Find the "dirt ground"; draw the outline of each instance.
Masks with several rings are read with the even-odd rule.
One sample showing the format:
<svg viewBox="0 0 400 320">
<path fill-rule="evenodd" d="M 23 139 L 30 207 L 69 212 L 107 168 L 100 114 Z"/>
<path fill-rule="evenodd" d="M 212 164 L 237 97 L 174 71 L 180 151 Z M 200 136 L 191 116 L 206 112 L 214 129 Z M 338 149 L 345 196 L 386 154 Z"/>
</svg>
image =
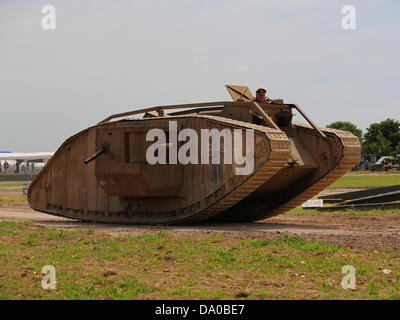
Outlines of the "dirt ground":
<svg viewBox="0 0 400 320">
<path fill-rule="evenodd" d="M 11 203 L 0 206 L 0 220 L 15 221 L 31 221 L 36 224 L 65 230 L 84 229 L 91 229 L 107 233 L 112 235 L 125 234 L 139 235 L 155 233 L 163 229 L 173 233 L 185 235 L 207 236 L 214 234 L 221 234 L 236 238 L 271 238 L 278 237 L 287 231 L 290 236 L 297 235 L 312 240 L 317 240 L 352 248 L 387 249 L 400 249 L 400 212 L 387 215 L 363 216 L 352 215 L 345 212 L 322 212 L 318 214 L 283 214 L 276 217 L 253 223 L 202 224 L 194 226 L 149 226 L 87 223 L 79 221 L 41 213 L 30 209 L 27 204 L 17 203 Z M 354 187 L 350 188 L 332 188 L 323 191 L 320 195 L 362 190 L 367 188 Z M 9 190 L 10 195 L 22 195 L 21 191 Z"/>
<path fill-rule="evenodd" d="M 318 215 L 300 214 L 286 214 L 254 223 L 247 223 L 205 224 L 194 226 L 146 226 L 87 223 L 46 214 L 34 211 L 27 208 L 0 208 L 0 220 L 15 221 L 31 221 L 36 224 L 44 226 L 66 230 L 83 229 L 91 229 L 113 235 L 120 234 L 126 234 L 139 235 L 155 233 L 162 229 L 177 234 L 192 236 L 206 236 L 214 234 L 221 234 L 236 238 L 275 238 L 286 232 L 292 236 L 300 236 L 312 240 L 317 240 L 352 248 L 387 249 L 400 249 L 400 213 L 396 214 L 376 216 L 356 216 L 345 213 L 334 213 L 324 212 Z"/>
</svg>

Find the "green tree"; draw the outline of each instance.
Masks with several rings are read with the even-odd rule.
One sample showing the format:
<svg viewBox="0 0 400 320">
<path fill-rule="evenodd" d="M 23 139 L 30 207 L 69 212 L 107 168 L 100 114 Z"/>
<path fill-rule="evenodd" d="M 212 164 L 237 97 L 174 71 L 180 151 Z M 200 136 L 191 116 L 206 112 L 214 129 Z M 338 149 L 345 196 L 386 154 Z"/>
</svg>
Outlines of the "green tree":
<svg viewBox="0 0 400 320">
<path fill-rule="evenodd" d="M 387 119 L 379 123 L 372 123 L 367 129 L 367 131 L 364 136 L 364 153 L 371 153 L 381 155 L 396 155 L 399 149 L 400 139 L 400 122 L 392 119 Z"/>
<path fill-rule="evenodd" d="M 396 147 L 394 154 L 396 155 L 400 155 L 400 142 L 399 142 Z"/>
<path fill-rule="evenodd" d="M 326 126 L 329 128 L 341 130 L 348 131 L 352 133 L 358 137 L 361 144 L 363 142 L 362 137 L 362 130 L 357 128 L 357 126 L 347 121 L 337 121 Z"/>
</svg>

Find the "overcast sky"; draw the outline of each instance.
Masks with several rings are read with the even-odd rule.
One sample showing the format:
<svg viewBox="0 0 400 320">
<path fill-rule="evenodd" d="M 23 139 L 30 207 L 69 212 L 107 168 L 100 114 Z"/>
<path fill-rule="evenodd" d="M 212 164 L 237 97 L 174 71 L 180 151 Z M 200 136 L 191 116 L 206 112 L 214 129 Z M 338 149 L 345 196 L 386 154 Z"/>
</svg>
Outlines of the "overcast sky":
<svg viewBox="0 0 400 320">
<path fill-rule="evenodd" d="M 219 0 L 102 1 L 98 0 L 41 1 L 37 0 L 0 0 L 0 150 L 19 152 L 55 151 L 64 140 L 81 130 L 94 124 L 111 114 L 154 105 L 224 100 L 231 100 L 223 84 L 248 85 L 253 92 L 259 87 L 266 87 L 268 96 L 299 104 L 319 126 L 324 126 L 334 121 L 351 121 L 364 131 L 371 123 L 390 118 L 400 120 L 400 2 L 396 0 L 301 1 Z M 41 8 L 48 3 L 56 8 L 56 30 L 43 30 Z M 340 24 L 343 17 L 341 10 L 348 3 L 356 8 L 356 30 L 344 30 Z"/>
</svg>

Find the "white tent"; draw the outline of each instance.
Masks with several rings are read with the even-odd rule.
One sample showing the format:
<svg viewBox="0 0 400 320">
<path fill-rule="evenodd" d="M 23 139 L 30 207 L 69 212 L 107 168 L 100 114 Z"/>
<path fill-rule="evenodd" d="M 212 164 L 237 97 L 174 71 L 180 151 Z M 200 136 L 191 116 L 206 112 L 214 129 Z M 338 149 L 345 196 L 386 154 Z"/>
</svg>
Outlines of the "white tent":
<svg viewBox="0 0 400 320">
<path fill-rule="evenodd" d="M 54 153 L 52 152 L 39 152 L 35 153 L 0 153 L 0 160 L 23 160 L 21 161 L 30 160 L 47 160 L 51 158 Z"/>
</svg>

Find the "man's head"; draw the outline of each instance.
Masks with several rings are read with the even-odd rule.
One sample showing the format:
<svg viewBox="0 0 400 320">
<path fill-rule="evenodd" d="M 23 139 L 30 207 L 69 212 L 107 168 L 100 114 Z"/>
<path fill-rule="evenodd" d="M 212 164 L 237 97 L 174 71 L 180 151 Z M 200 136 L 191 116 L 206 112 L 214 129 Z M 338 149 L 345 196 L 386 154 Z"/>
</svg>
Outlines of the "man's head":
<svg viewBox="0 0 400 320">
<path fill-rule="evenodd" d="M 259 102 L 264 102 L 266 97 L 266 90 L 262 88 L 259 88 L 256 92 L 256 101 Z"/>
</svg>

